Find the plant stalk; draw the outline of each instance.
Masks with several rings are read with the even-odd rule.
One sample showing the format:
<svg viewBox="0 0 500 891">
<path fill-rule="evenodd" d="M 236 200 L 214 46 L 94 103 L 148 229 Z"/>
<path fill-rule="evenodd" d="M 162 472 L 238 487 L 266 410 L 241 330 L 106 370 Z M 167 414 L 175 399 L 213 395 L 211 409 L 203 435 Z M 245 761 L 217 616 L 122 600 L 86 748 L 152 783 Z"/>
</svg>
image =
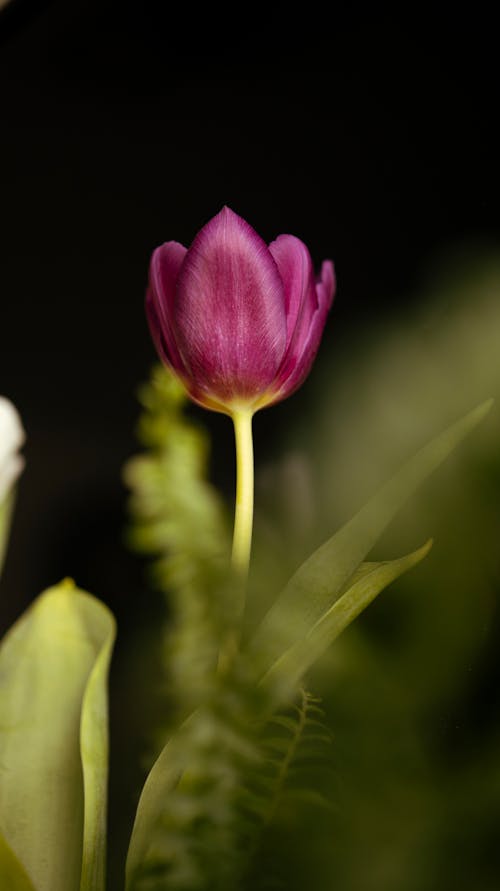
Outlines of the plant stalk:
<svg viewBox="0 0 500 891">
<path fill-rule="evenodd" d="M 232 555 L 232 566 L 242 579 L 243 590 L 248 574 L 251 550 L 254 498 L 254 468 L 252 426 L 252 411 L 247 409 L 236 411 L 232 414 L 235 434 L 236 456 L 236 493 L 235 516 Z M 241 617 L 244 607 L 244 602 L 240 611 Z"/>
<path fill-rule="evenodd" d="M 218 662 L 218 673 L 222 675 L 226 674 L 238 653 L 242 622 L 245 610 L 246 588 L 250 560 L 253 520 L 254 486 L 254 474 L 252 424 L 252 410 L 233 411 L 232 418 L 234 426 L 236 451 L 236 486 L 235 515 L 232 554 L 232 566 L 234 571 L 236 584 L 233 622 L 221 647 Z"/>
</svg>

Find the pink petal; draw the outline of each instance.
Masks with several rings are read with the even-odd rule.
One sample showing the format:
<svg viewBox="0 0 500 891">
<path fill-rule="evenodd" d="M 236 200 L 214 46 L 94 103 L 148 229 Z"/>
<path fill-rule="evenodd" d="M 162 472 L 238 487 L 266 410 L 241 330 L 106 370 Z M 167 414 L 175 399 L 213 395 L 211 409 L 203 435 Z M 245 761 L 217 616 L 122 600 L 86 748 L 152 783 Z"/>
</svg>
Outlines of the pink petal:
<svg viewBox="0 0 500 891">
<path fill-rule="evenodd" d="M 261 394 L 273 380 L 284 354 L 286 343 L 286 327 L 283 287 L 277 267 L 265 243 L 247 223 L 228 208 L 224 208 L 197 235 L 185 258 L 178 278 L 175 305 L 176 337 L 184 363 L 196 388 L 226 402 L 252 399 Z"/>
<path fill-rule="evenodd" d="M 316 308 L 309 320 L 308 328 L 299 322 L 297 327 L 298 331 L 295 342 L 292 340 L 293 355 L 288 351 L 277 376 L 276 387 L 279 391 L 278 399 L 286 398 L 298 389 L 308 375 L 317 353 L 321 340 L 328 313 L 332 305 L 335 288 L 335 277 L 333 263 L 329 260 L 323 262 L 320 280 L 315 284 L 316 296 Z"/>
<path fill-rule="evenodd" d="M 146 312 L 146 316 L 150 332 L 155 346 L 161 360 L 174 370 L 170 352 L 163 333 L 163 327 L 158 314 L 157 306 L 152 290 L 148 287 L 146 293 L 145 306 Z"/>
<path fill-rule="evenodd" d="M 287 322 L 287 350 L 289 347 L 299 321 L 308 330 L 311 317 L 317 306 L 317 301 L 314 280 L 314 273 L 311 259 L 308 249 L 302 241 L 294 236 L 284 234 L 280 236 L 269 245 L 269 249 L 276 263 L 284 285 L 285 307 Z"/>
<path fill-rule="evenodd" d="M 325 260 L 322 265 L 321 274 L 319 280 L 316 285 L 318 296 L 319 303 L 327 303 L 329 309 L 331 308 L 336 288 L 336 277 L 333 262 L 329 260 Z"/>
<path fill-rule="evenodd" d="M 175 333 L 174 306 L 176 284 L 180 269 L 188 250 L 178 242 L 171 241 L 160 246 L 153 253 L 150 264 L 149 287 L 146 299 L 146 310 L 151 331 L 155 344 L 161 356 L 175 369 L 182 371 L 183 365 L 176 342 Z"/>
</svg>

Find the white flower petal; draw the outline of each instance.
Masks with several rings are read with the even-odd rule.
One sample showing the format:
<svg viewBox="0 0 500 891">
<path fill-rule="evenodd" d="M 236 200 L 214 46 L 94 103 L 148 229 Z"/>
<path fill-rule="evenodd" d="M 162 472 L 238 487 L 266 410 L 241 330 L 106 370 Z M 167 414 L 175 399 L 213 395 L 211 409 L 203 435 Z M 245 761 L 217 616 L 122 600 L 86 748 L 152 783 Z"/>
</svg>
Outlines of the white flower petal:
<svg viewBox="0 0 500 891">
<path fill-rule="evenodd" d="M 17 452 L 25 440 L 25 435 L 19 415 L 15 407 L 7 398 L 0 396 L 0 502 L 21 472 L 25 462 Z"/>
</svg>

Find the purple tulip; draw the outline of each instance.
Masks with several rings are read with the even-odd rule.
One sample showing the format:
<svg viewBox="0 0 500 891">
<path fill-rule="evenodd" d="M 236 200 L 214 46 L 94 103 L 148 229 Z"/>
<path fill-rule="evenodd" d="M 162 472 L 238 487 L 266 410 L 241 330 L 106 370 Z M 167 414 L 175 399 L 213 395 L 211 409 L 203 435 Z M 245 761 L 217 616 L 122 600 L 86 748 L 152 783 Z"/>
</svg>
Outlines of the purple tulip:
<svg viewBox="0 0 500 891">
<path fill-rule="evenodd" d="M 287 397 L 300 386 L 308 374 L 318 349 L 327 315 L 333 301 L 335 282 L 333 263 L 328 260 L 323 262 L 319 279 L 315 279 L 310 255 L 305 245 L 295 236 L 281 235 L 268 246 L 246 221 L 226 207 L 200 230 L 189 249 L 174 241 L 167 242 L 156 249 L 152 255 L 146 306 L 151 333 L 160 356 L 182 381 L 193 400 L 206 407 L 229 414 L 248 408 L 251 412 Z"/>
</svg>

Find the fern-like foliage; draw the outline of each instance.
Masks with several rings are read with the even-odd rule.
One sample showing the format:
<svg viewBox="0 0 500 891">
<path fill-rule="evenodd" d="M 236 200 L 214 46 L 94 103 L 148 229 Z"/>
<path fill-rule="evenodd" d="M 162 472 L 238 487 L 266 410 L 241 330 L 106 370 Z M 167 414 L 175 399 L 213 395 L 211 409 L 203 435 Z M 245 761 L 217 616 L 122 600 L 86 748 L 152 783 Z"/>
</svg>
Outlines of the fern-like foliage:
<svg viewBox="0 0 500 891">
<path fill-rule="evenodd" d="M 287 822 L 288 815 L 307 802 L 326 804 L 322 796 L 308 785 L 310 767 L 331 762 L 331 736 L 324 723 L 319 701 L 302 690 L 298 702 L 285 713 L 262 719 L 265 702 L 255 694 L 255 687 L 250 681 L 234 674 L 220 682 L 214 696 L 191 716 L 171 743 L 168 763 L 174 779 L 162 803 L 162 811 L 150 840 L 149 850 L 133 882 L 133 891 L 227 891 L 273 887 L 272 868 L 259 869 L 259 855 L 265 837 L 273 824 Z"/>
<path fill-rule="evenodd" d="M 263 778 L 264 789 L 267 785 L 267 794 L 261 798 L 260 811 L 264 826 L 271 824 L 291 805 L 295 807 L 298 801 L 307 801 L 329 806 L 327 799 L 313 789 L 309 783 L 311 770 L 315 770 L 321 765 L 330 767 L 332 762 L 332 735 L 325 723 L 325 714 L 320 705 L 321 700 L 302 688 L 298 700 L 287 713 L 274 715 L 270 718 L 263 736 L 262 745 L 266 755 L 267 777 Z"/>
<path fill-rule="evenodd" d="M 256 706 L 249 687 L 233 676 L 220 682 L 211 698 L 192 714 L 169 743 L 168 759 L 173 778 L 171 787 L 163 797 L 161 814 L 151 835 L 148 851 L 132 882 L 132 891 L 236 891 L 247 866 L 250 839 L 254 831 L 254 822 L 242 809 L 242 795 L 248 776 L 259 771 L 262 760 L 255 720 Z"/>
<path fill-rule="evenodd" d="M 276 828 L 287 833 L 295 827 L 297 816 L 306 806 L 331 808 L 331 803 L 322 791 L 325 772 L 333 770 L 333 737 L 325 722 L 325 715 L 319 699 L 304 689 L 300 689 L 294 704 L 286 711 L 272 715 L 260 728 L 259 741 L 260 762 L 258 771 L 248 772 L 247 787 L 243 790 L 242 803 L 254 823 L 247 860 L 247 868 L 242 887 L 249 890 L 257 888 L 261 890 L 281 887 L 278 876 L 273 873 L 273 859 L 262 855 L 269 846 L 269 839 Z"/>
<path fill-rule="evenodd" d="M 139 438 L 147 451 L 131 459 L 125 467 L 125 480 L 131 491 L 130 511 L 133 518 L 130 539 L 135 548 L 153 557 L 153 579 L 167 595 L 172 621 L 167 638 L 166 662 L 171 680 L 170 687 L 177 694 L 179 708 L 187 713 L 203 699 L 212 677 L 221 635 L 225 626 L 225 579 L 229 546 L 228 525 L 224 506 L 216 491 L 207 481 L 209 442 L 205 431 L 185 415 L 186 397 L 182 386 L 167 369 L 156 367 L 150 382 L 142 387 L 139 394 L 143 409 L 138 428 Z"/>
</svg>

